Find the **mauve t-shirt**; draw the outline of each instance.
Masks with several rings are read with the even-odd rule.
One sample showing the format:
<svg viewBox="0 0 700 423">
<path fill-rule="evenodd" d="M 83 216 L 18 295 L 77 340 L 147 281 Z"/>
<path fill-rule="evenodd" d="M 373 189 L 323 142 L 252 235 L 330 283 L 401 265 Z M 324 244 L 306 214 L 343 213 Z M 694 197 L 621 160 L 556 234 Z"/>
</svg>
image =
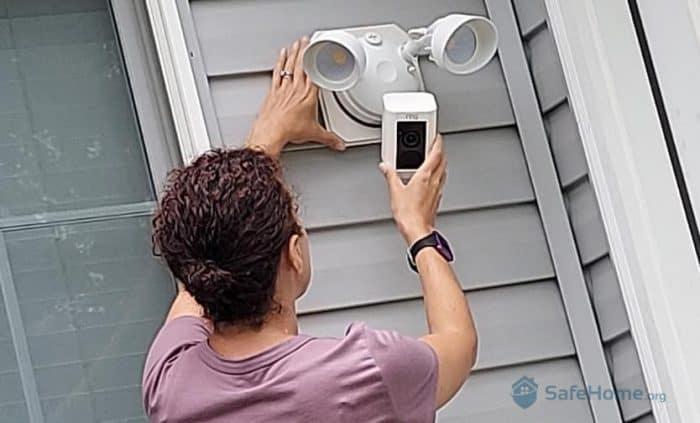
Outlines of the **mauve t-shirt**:
<svg viewBox="0 0 700 423">
<path fill-rule="evenodd" d="M 149 351 L 143 375 L 143 398 L 146 411 L 152 422 L 243 422 L 248 423 L 271 422 L 344 422 L 361 423 L 384 422 L 433 422 L 435 417 L 437 374 L 437 358 L 431 347 L 420 341 L 391 331 L 373 330 L 360 323 L 350 324 L 343 338 L 330 338 L 299 335 L 250 357 L 238 360 L 223 359 L 208 344 L 209 330 L 203 319 L 192 316 L 181 316 L 165 324 L 156 337 Z"/>
</svg>

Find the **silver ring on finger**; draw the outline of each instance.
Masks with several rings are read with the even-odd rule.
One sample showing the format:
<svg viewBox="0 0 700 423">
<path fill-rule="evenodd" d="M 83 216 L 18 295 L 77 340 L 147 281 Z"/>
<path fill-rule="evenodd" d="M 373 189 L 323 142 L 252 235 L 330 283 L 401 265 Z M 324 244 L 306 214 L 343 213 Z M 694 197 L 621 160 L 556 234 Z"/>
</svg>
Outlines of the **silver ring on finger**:
<svg viewBox="0 0 700 423">
<path fill-rule="evenodd" d="M 287 70 L 283 70 L 280 72 L 280 76 L 281 78 L 285 78 L 287 77 L 291 79 L 293 78 L 293 72 Z"/>
</svg>

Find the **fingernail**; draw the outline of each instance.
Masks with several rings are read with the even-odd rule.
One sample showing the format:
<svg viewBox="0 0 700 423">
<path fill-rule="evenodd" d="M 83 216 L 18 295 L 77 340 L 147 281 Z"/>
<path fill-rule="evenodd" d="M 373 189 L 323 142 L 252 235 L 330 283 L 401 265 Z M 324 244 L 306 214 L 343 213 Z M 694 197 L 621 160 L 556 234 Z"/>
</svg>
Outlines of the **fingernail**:
<svg viewBox="0 0 700 423">
<path fill-rule="evenodd" d="M 299 43 L 298 41 L 295 41 L 293 45 L 293 48 L 297 48 Z"/>
<path fill-rule="evenodd" d="M 286 51 L 286 48 L 282 48 L 280 52 L 280 56 L 281 56 L 285 55 Z"/>
<path fill-rule="evenodd" d="M 302 37 L 302 41 L 305 42 L 309 41 L 309 37 L 306 35 L 305 35 Z"/>
<path fill-rule="evenodd" d="M 345 143 L 342 143 L 342 142 L 338 144 L 338 150 L 343 151 L 347 148 L 346 147 Z"/>
</svg>

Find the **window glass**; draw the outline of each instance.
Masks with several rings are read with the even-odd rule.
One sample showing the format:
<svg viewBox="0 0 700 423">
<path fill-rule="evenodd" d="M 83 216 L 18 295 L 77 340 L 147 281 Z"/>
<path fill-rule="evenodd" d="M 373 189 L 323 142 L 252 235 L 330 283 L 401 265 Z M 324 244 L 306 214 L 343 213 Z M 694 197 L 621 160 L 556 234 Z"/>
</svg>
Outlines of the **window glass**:
<svg viewBox="0 0 700 423">
<path fill-rule="evenodd" d="M 4 305 L 4 300 L 0 304 L 0 418 L 2 421 L 23 422 L 28 420 L 28 416 L 22 388 L 21 380 L 16 358 L 14 345 L 11 334 L 6 312 Z M 0 300 L 3 299 L 1 291 L 0 292 Z"/>
<path fill-rule="evenodd" d="M 0 133 L 0 217 L 84 208 L 152 200 L 153 196 L 146 169 L 142 145 L 130 101 L 127 84 L 110 16 L 104 0 L 31 1 L 7 0 L 0 14 Z"/>
<path fill-rule="evenodd" d="M 138 123 L 131 104 L 130 92 L 107 0 L 0 0 L 0 240 L 8 254 L 0 254 L 0 282 L 4 296 L 0 296 L 0 422 L 28 423 L 30 410 L 37 413 L 39 422 L 146 422 L 139 388 L 146 350 L 163 320 L 175 288 L 165 267 L 151 256 L 150 217 L 154 197 Z M 6 310 L 20 310 L 9 320 Z M 25 222 L 20 226 L 8 226 L 6 222 Z"/>
<path fill-rule="evenodd" d="M 143 416 L 140 388 L 141 372 L 147 348 L 169 305 L 172 284 L 165 269 L 150 256 L 149 216 L 144 216 L 6 232 L 5 237 L 10 264 L 39 396 L 46 421 L 65 422 L 121 421 Z M 7 392 L 9 402 L 23 400 L 21 384 L 2 384 L 0 396 L 5 395 L 3 389 L 19 391 Z M 13 366 L 0 356 L 0 367 Z"/>
</svg>

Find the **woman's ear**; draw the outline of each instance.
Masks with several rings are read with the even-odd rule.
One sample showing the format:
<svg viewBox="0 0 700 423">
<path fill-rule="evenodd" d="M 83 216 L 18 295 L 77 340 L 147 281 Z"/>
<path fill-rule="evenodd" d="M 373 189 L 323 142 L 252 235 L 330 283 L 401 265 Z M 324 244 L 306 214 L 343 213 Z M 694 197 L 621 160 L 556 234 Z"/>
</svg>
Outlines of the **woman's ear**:
<svg viewBox="0 0 700 423">
<path fill-rule="evenodd" d="M 287 254 L 290 265 L 296 273 L 302 273 L 304 270 L 304 259 L 302 240 L 302 235 L 294 234 L 288 240 L 287 250 Z"/>
</svg>

